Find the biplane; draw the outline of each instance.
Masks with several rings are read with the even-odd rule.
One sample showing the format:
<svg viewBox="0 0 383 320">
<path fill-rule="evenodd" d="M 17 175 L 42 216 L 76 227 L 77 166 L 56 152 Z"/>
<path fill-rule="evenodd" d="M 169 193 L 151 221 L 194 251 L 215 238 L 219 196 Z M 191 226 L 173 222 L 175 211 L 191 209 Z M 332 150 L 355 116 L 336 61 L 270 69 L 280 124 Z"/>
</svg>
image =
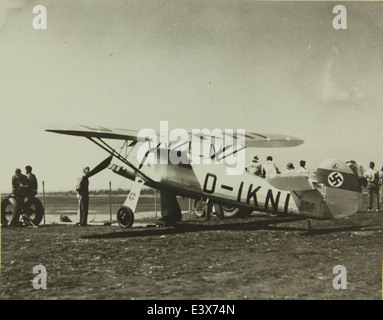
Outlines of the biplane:
<svg viewBox="0 0 383 320">
<path fill-rule="evenodd" d="M 197 201 L 203 199 L 213 205 L 216 211 L 224 212 L 228 215 L 247 215 L 253 211 L 264 212 L 274 216 L 297 215 L 308 218 L 329 219 L 338 219 L 353 215 L 358 209 L 358 204 L 361 197 L 361 181 L 363 177 L 362 168 L 355 163 L 348 163 L 332 159 L 323 161 L 314 174 L 295 173 L 291 174 L 270 174 L 266 179 L 244 171 L 234 175 L 228 175 L 226 170 L 227 164 L 196 164 L 191 161 L 191 138 L 188 143 L 180 141 L 172 143 L 154 143 L 150 137 L 144 138 L 138 135 L 138 131 L 121 129 L 112 130 L 107 128 L 82 126 L 74 128 L 52 129 L 45 130 L 49 132 L 86 138 L 111 155 L 90 172 L 91 176 L 108 167 L 114 172 L 135 182 L 124 203 L 117 212 L 117 221 L 121 227 L 132 227 L 138 200 L 143 185 L 159 190 L 162 220 L 168 225 L 175 225 L 183 218 L 176 196 L 188 197 Z M 285 135 L 261 134 L 246 131 L 243 139 L 244 143 L 238 146 L 222 144 L 219 150 L 212 148 L 208 156 L 212 159 L 219 157 L 223 159 L 239 152 L 245 152 L 246 148 L 272 148 L 295 147 L 303 143 L 301 139 Z M 175 151 L 187 160 L 177 164 L 150 161 L 152 154 L 159 160 L 165 153 Z M 199 134 L 198 138 L 204 143 L 213 143 L 209 134 Z M 143 157 L 137 158 L 137 147 L 146 150 Z M 122 164 L 111 163 L 113 158 L 119 160 Z M 113 146 L 117 142 L 121 147 Z M 180 145 L 185 146 L 181 151 Z M 235 135 L 234 140 L 239 138 Z"/>
</svg>

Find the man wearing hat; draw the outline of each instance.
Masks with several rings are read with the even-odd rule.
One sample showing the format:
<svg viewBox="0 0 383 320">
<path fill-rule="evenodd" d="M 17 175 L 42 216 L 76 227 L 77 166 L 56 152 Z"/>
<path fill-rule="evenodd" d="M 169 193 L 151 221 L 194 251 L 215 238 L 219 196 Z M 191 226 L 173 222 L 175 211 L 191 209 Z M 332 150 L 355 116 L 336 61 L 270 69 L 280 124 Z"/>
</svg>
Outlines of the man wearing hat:
<svg viewBox="0 0 383 320">
<path fill-rule="evenodd" d="M 85 167 L 83 170 L 83 176 L 79 178 L 78 184 L 77 185 L 76 190 L 78 194 L 78 198 L 79 202 L 78 209 L 79 222 L 76 224 L 82 226 L 86 226 L 87 224 L 88 211 L 89 203 L 89 182 L 88 175 L 90 171 L 90 167 Z"/>
<path fill-rule="evenodd" d="M 298 173 L 302 173 L 307 174 L 310 172 L 305 168 L 306 166 L 306 161 L 302 160 L 300 162 L 300 166 L 297 171 Z"/>
<path fill-rule="evenodd" d="M 262 167 L 260 163 L 258 162 L 259 160 L 258 156 L 254 156 L 252 160 L 252 164 L 250 164 L 248 168 L 248 172 L 255 175 L 260 176 L 262 175 Z"/>
</svg>

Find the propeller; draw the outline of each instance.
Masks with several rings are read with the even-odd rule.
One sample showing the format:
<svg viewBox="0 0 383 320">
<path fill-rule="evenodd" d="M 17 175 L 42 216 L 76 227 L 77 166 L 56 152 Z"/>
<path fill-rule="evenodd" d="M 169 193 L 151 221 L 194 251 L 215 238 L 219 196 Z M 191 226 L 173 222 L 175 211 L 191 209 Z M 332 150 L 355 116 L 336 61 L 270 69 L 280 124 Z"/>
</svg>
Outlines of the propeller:
<svg viewBox="0 0 383 320">
<path fill-rule="evenodd" d="M 100 163 L 89 172 L 87 176 L 90 178 L 91 177 L 95 175 L 109 166 L 113 157 L 112 155 L 108 157 Z"/>
</svg>

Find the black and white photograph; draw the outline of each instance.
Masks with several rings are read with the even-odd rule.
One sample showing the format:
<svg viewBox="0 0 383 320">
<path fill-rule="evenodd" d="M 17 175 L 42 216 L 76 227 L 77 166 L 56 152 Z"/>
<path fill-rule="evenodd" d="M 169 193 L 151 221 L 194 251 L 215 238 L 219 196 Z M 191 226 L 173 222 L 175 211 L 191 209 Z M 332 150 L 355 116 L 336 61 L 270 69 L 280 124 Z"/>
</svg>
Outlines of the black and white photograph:
<svg viewBox="0 0 383 320">
<path fill-rule="evenodd" d="M 140 314 L 171 317 L 210 315 L 238 316 L 241 312 L 236 302 L 267 300 L 382 300 L 383 200 L 383 154 L 380 143 L 383 131 L 383 3 L 379 1 L 138 0 L 0 0 L 0 128 L 1 146 L 0 191 L 1 195 L 0 300 L 106 300 L 147 301 L 138 307 Z M 189 304 L 178 306 L 179 300 Z"/>
</svg>

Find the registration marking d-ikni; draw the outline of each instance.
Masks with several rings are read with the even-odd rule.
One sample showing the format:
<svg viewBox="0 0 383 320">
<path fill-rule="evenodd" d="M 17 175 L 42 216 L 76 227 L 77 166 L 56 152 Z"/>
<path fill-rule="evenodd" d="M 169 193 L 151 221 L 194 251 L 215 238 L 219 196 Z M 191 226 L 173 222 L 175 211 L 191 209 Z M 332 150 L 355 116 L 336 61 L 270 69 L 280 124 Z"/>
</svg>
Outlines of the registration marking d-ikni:
<svg viewBox="0 0 383 320">
<path fill-rule="evenodd" d="M 236 197 L 236 202 L 240 203 L 244 203 L 247 205 L 251 205 L 251 201 L 255 208 L 255 209 L 269 211 L 278 212 L 278 207 L 281 200 L 282 191 L 276 191 L 276 196 L 272 189 L 265 187 L 253 184 L 249 184 L 246 189 L 245 182 L 241 181 L 236 192 L 234 187 L 230 185 L 226 184 L 218 184 L 216 175 L 211 173 L 207 173 L 204 181 L 203 188 L 203 192 L 209 194 L 214 194 L 217 187 L 232 192 Z M 258 200 L 257 194 L 260 190 L 266 188 L 268 189 L 263 207 L 259 205 Z M 283 212 L 288 214 L 290 197 L 290 193 L 286 192 L 286 196 L 284 201 Z"/>
</svg>

